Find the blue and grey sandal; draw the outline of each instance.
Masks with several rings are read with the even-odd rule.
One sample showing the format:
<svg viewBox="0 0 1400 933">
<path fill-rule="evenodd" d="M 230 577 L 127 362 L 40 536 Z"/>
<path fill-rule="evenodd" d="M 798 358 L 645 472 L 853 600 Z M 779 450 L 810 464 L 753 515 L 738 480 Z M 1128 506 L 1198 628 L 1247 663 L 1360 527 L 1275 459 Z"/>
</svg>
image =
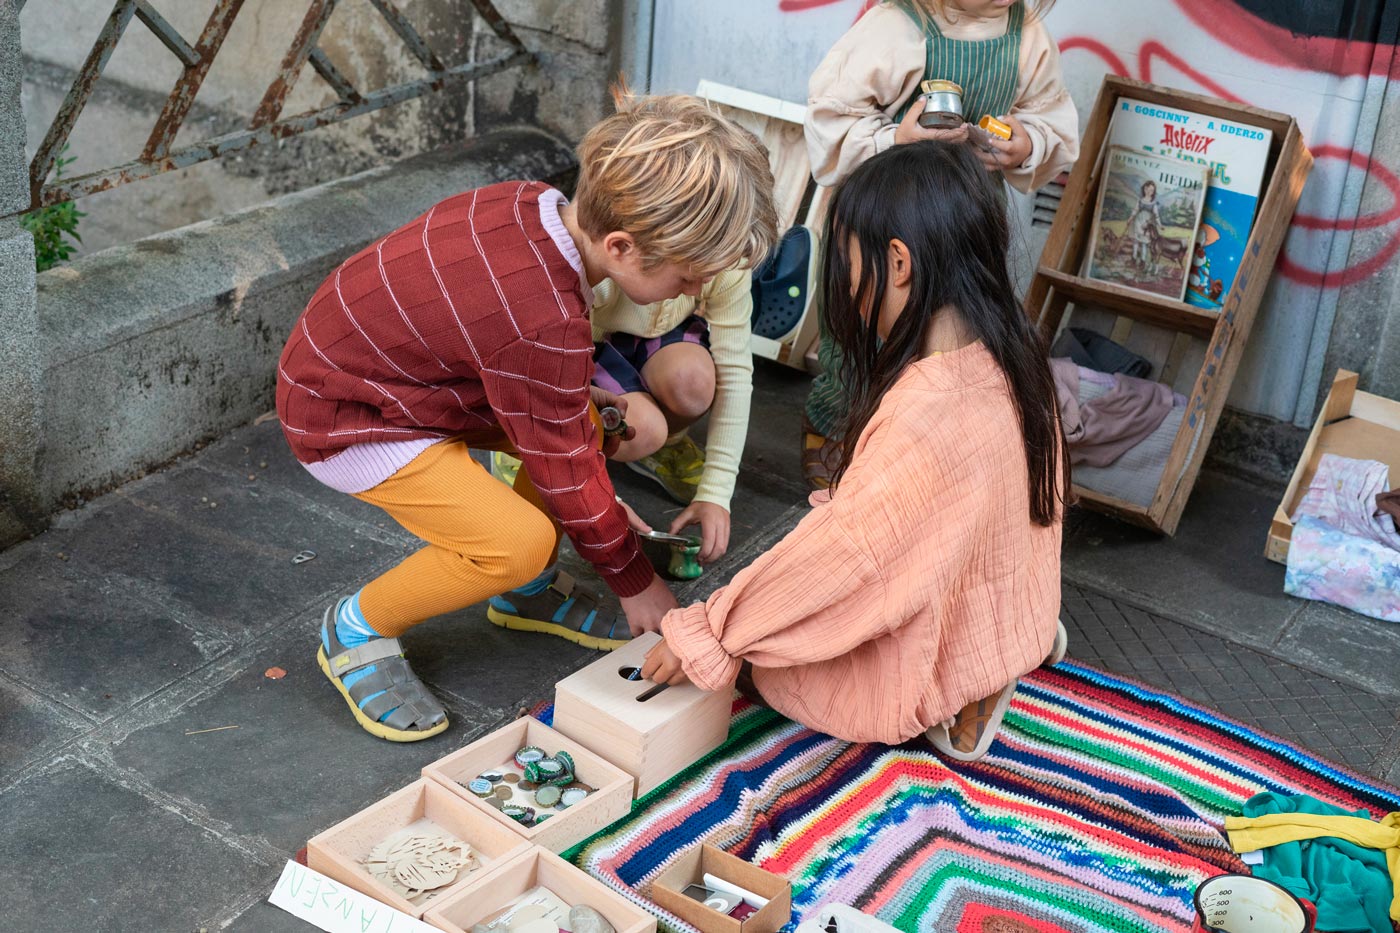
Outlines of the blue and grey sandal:
<svg viewBox="0 0 1400 933">
<path fill-rule="evenodd" d="M 590 649 L 607 651 L 626 645 L 631 639 L 630 628 L 619 611 L 601 608 L 599 596 L 579 586 L 572 576 L 562 570 L 555 573 L 554 579 L 538 593 L 530 594 L 512 591 L 490 599 L 487 612 L 488 620 L 504 628 L 555 635 Z"/>
<path fill-rule="evenodd" d="M 378 638 L 349 649 L 338 640 L 335 623 L 337 607 L 334 603 L 324 614 L 317 657 L 319 667 L 344 698 L 360 726 L 374 736 L 394 742 L 420 741 L 442 733 L 449 725 L 444 708 L 415 674 L 404 657 L 402 646 L 398 638 Z M 361 671 L 360 677 L 349 677 Z"/>
</svg>

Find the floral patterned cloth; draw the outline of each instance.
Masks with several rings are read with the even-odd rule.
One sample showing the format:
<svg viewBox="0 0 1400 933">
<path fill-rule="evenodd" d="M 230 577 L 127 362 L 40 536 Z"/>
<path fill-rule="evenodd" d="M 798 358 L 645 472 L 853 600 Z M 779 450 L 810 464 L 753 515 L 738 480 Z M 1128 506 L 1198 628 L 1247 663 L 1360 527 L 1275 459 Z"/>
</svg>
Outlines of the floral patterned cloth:
<svg viewBox="0 0 1400 933">
<path fill-rule="evenodd" d="M 1376 509 L 1376 495 L 1387 490 L 1389 468 L 1382 462 L 1323 455 L 1313 480 L 1295 512 L 1284 591 L 1295 596 L 1332 603 L 1381 620 L 1400 622 L 1400 535 L 1392 518 Z"/>
<path fill-rule="evenodd" d="M 1380 620 L 1400 623 L 1400 552 L 1368 539 L 1344 532 L 1315 517 L 1304 515 L 1295 523 L 1290 546 L 1284 592 L 1298 597 L 1332 603 Z"/>
</svg>

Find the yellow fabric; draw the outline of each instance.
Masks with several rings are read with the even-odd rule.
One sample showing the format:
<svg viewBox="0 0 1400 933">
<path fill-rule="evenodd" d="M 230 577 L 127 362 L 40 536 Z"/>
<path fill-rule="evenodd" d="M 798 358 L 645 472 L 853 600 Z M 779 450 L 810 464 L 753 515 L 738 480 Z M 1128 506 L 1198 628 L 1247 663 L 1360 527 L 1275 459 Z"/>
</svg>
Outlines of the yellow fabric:
<svg viewBox="0 0 1400 933">
<path fill-rule="evenodd" d="M 363 587 L 359 605 L 368 624 L 381 635 L 394 638 L 421 621 L 468 606 L 529 582 L 555 561 L 560 530 L 546 511 L 524 468 L 519 471 L 514 489 L 506 487 L 471 457 L 467 442 L 457 437 L 432 445 L 394 475 L 356 498 L 379 507 L 427 545 Z M 496 443 L 476 443 L 480 449 L 509 448 L 503 434 Z"/>
<path fill-rule="evenodd" d="M 752 390 L 751 320 L 752 316 L 751 274 L 748 270 L 731 270 L 718 275 L 704 286 L 698 298 L 687 296 L 642 306 L 630 301 L 611 280 L 605 280 L 594 288 L 595 299 L 591 314 L 595 341 L 601 342 L 611 333 L 623 333 L 645 338 L 656 338 L 674 329 L 693 314 L 703 317 L 710 325 L 710 351 L 716 368 L 716 386 L 706 442 L 706 463 L 694 501 L 711 502 L 729 510 L 748 429 Z"/>
<path fill-rule="evenodd" d="M 1252 851 L 1284 843 L 1323 837 L 1334 837 L 1368 848 L 1383 850 L 1394 886 L 1394 896 L 1390 909 L 1390 919 L 1400 921 L 1400 811 L 1390 813 L 1377 822 L 1357 817 L 1315 815 L 1300 813 L 1278 813 L 1255 817 L 1226 817 L 1225 826 L 1231 846 L 1237 852 Z"/>
</svg>

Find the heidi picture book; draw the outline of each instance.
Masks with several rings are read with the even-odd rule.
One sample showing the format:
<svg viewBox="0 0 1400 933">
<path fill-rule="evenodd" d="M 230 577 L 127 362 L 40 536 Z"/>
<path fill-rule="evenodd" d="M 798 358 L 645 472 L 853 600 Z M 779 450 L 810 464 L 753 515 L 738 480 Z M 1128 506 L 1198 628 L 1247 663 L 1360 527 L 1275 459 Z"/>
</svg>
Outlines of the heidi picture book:
<svg viewBox="0 0 1400 933">
<path fill-rule="evenodd" d="M 1272 139 L 1272 131 L 1156 104 L 1125 98 L 1118 101 L 1109 135 L 1109 144 L 1198 163 L 1209 170 L 1209 182 L 1201 224 L 1192 244 L 1192 264 L 1184 300 L 1195 306 L 1216 311 L 1222 306 L 1235 279 L 1254 220 Z"/>
<path fill-rule="evenodd" d="M 1125 147 L 1112 146 L 1108 149 L 1092 228 L 1088 275 L 1092 278 L 1178 300 L 1182 300 L 1191 259 L 1193 239 L 1199 224 L 1206 190 L 1206 166 L 1156 155 Z"/>
</svg>

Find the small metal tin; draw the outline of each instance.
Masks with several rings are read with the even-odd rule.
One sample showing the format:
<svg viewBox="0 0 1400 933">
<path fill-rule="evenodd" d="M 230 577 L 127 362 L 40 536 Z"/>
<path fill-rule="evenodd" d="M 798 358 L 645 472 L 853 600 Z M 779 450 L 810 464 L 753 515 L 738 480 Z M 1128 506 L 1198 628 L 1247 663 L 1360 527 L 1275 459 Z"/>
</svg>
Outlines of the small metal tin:
<svg viewBox="0 0 1400 933">
<path fill-rule="evenodd" d="M 535 793 L 534 798 L 536 803 L 542 807 L 552 807 L 559 803 L 562 795 L 560 789 L 554 786 L 546 786 L 538 789 Z"/>
<path fill-rule="evenodd" d="M 475 795 L 483 798 L 491 796 L 493 791 L 493 787 L 489 781 L 482 778 L 476 778 L 467 783 L 468 790 Z"/>
<path fill-rule="evenodd" d="M 582 788 L 571 787 L 563 791 L 560 798 L 558 806 L 561 808 L 567 808 L 581 803 L 588 796 L 588 792 Z"/>
<path fill-rule="evenodd" d="M 919 125 L 926 128 L 955 129 L 965 123 L 962 106 L 962 88 L 954 82 L 943 80 L 927 80 L 920 83 L 923 92 L 924 108 L 918 119 Z"/>
<path fill-rule="evenodd" d="M 514 756 L 514 760 L 517 765 L 523 769 L 529 764 L 540 761 L 546 757 L 545 752 L 540 748 L 533 746 L 525 746 L 518 750 Z"/>
</svg>

